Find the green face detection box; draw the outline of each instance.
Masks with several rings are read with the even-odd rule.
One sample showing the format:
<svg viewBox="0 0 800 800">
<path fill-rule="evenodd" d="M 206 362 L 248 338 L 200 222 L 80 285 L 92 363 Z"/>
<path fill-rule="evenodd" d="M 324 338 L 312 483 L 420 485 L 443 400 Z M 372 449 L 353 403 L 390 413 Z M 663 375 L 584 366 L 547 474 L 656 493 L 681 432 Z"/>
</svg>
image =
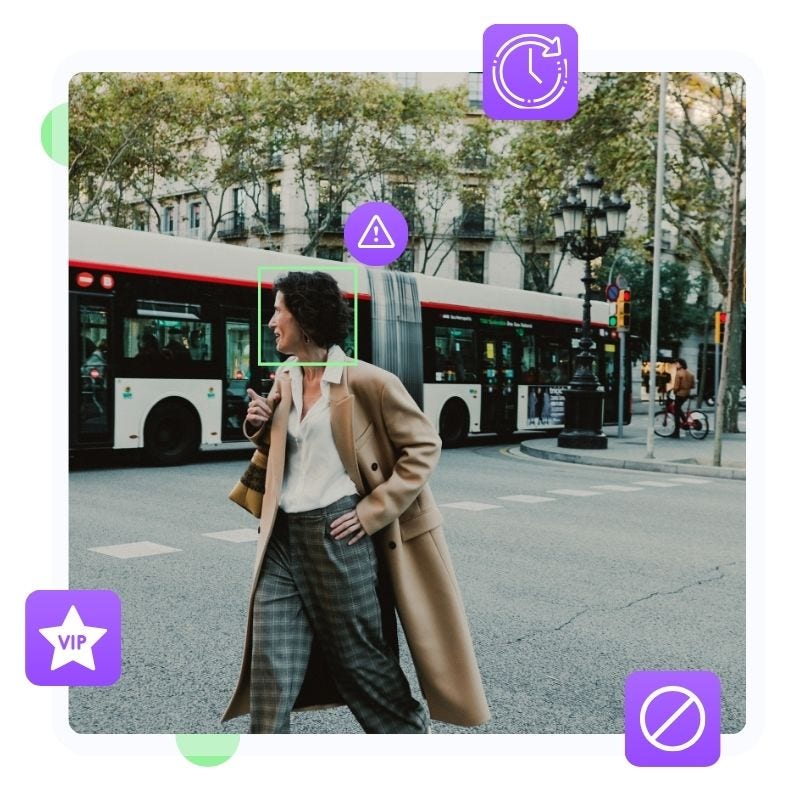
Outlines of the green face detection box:
<svg viewBox="0 0 800 800">
<path fill-rule="evenodd" d="M 352 360 L 338 361 L 310 362 L 299 361 L 291 362 L 290 366 L 304 367 L 331 366 L 356 366 L 358 361 L 358 264 L 348 265 L 323 267 L 318 265 L 285 267 L 270 267 L 264 266 L 258 268 L 258 306 L 257 310 L 259 323 L 258 350 L 258 365 L 262 367 L 279 367 L 287 363 L 282 361 L 264 361 L 262 352 L 263 340 L 261 333 L 267 321 L 263 319 L 262 298 L 262 289 L 265 282 L 265 273 L 284 273 L 292 271 L 306 271 L 335 272 L 348 271 L 352 273 L 353 279 L 353 320 L 352 324 L 353 348 L 354 355 Z M 272 309 L 265 309 L 271 314 Z"/>
</svg>

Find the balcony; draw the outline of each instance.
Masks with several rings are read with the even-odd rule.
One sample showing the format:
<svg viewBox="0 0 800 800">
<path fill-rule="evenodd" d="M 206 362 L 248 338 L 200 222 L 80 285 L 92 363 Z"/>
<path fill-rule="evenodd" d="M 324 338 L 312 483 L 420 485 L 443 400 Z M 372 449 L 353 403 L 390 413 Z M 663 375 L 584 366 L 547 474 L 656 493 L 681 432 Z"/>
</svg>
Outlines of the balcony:
<svg viewBox="0 0 800 800">
<path fill-rule="evenodd" d="M 474 239 L 491 239 L 495 238 L 495 223 L 493 218 L 487 218 L 482 215 L 468 213 L 461 217 L 458 217 L 453 220 L 455 232 L 459 238 Z"/>
<path fill-rule="evenodd" d="M 249 233 L 244 212 L 238 212 L 221 222 L 217 230 L 217 237 L 222 240 L 245 238 L 249 235 Z"/>
<path fill-rule="evenodd" d="M 259 215 L 252 218 L 250 225 L 250 232 L 255 235 L 278 234 L 284 233 L 285 227 L 281 220 L 283 215 L 279 212 L 274 212 L 270 211 L 265 217 Z"/>
<path fill-rule="evenodd" d="M 341 209 L 338 214 L 334 212 L 322 232 L 325 233 L 339 234 L 343 233 L 344 225 L 342 220 Z M 309 225 L 309 229 L 312 233 L 319 230 L 327 215 L 330 211 L 325 208 L 311 211 L 311 221 Z"/>
</svg>

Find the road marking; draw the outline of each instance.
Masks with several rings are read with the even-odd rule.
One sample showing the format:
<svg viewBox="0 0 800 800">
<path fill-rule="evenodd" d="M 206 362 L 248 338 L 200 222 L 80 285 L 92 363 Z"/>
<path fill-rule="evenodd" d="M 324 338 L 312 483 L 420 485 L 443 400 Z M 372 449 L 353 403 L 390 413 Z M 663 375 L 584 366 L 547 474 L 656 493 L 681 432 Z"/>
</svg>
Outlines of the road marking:
<svg viewBox="0 0 800 800">
<path fill-rule="evenodd" d="M 515 502 L 527 503 L 532 504 L 546 502 L 551 502 L 555 500 L 555 498 L 527 495 L 513 495 L 511 496 L 498 497 L 497 499 Z"/>
<path fill-rule="evenodd" d="M 175 552 L 182 552 L 179 549 L 147 541 L 141 541 L 109 546 L 95 547 L 88 550 L 117 558 L 124 559 L 158 555 Z"/>
<path fill-rule="evenodd" d="M 666 488 L 675 488 L 675 484 L 667 482 L 661 481 L 636 481 L 635 483 L 638 485 L 644 486 Z"/>
<path fill-rule="evenodd" d="M 561 495 L 579 497 L 597 496 L 600 492 L 576 489 L 557 489 L 555 490 L 546 490 L 550 493 Z"/>
<path fill-rule="evenodd" d="M 702 484 L 711 483 L 712 481 L 708 479 L 688 477 L 677 477 L 669 479 L 674 483 L 693 484 Z"/>
<path fill-rule="evenodd" d="M 619 492 L 634 492 L 641 491 L 641 488 L 632 486 L 611 484 L 613 485 L 600 485 L 591 487 L 591 488 L 604 491 Z"/>
<path fill-rule="evenodd" d="M 203 536 L 216 539 L 237 543 L 249 542 L 258 540 L 258 532 L 254 529 L 249 528 L 245 529 L 236 529 L 202 534 Z"/>
<path fill-rule="evenodd" d="M 453 508 L 471 511 L 480 511 L 497 508 L 502 508 L 502 506 L 466 501 L 442 504 L 441 507 Z"/>
</svg>

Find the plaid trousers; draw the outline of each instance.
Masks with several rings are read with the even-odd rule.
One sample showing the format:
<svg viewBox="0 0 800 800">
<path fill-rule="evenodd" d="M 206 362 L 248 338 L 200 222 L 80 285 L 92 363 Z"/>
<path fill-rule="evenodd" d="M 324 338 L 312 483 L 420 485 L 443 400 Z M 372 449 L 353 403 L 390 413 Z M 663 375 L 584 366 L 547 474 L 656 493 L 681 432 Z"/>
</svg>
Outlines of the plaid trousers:
<svg viewBox="0 0 800 800">
<path fill-rule="evenodd" d="M 303 682 L 313 640 L 319 644 L 338 691 L 366 733 L 426 733 L 427 719 L 424 709 L 414 698 L 394 652 L 384 641 L 377 591 L 377 559 L 372 541 L 366 536 L 350 547 L 346 539 L 336 540 L 330 535 L 330 523 L 355 506 L 359 496 L 346 497 L 324 508 L 289 514 L 278 511 L 254 598 L 251 676 L 251 733 L 289 733 L 290 714 Z"/>
</svg>

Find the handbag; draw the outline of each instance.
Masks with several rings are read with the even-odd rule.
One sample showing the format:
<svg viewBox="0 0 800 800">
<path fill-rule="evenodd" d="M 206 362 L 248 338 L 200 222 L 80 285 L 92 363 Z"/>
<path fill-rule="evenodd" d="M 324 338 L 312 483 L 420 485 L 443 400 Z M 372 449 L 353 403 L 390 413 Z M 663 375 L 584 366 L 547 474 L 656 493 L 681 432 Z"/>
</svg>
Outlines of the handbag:
<svg viewBox="0 0 800 800">
<path fill-rule="evenodd" d="M 260 520 L 263 499 L 264 495 L 267 463 L 267 452 L 257 449 L 253 453 L 249 464 L 242 476 L 229 494 L 228 498 Z"/>
</svg>

